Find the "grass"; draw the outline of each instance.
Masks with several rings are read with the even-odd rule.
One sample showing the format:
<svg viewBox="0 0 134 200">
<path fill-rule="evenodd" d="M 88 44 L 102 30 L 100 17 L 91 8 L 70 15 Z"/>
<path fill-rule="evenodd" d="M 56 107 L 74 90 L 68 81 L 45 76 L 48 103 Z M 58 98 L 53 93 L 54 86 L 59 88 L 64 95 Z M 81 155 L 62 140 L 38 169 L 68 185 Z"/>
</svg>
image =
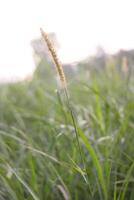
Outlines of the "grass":
<svg viewBox="0 0 134 200">
<path fill-rule="evenodd" d="M 70 104 L 78 134 L 78 138 L 84 162 L 84 167 L 81 157 L 77 142 L 74 128 L 74 124 L 67 105 L 66 99 L 62 90 L 57 91 L 57 86 L 52 72 L 44 67 L 44 70 L 46 78 L 42 79 L 36 74 L 34 79 L 30 82 L 25 82 L 8 85 L 4 85 L 0 87 L 0 179 L 0 200 L 25 200 L 23 199 L 34 200 L 57 199 L 74 200 L 88 199 L 93 200 L 134 200 L 134 194 L 133 190 L 134 184 L 134 153 L 133 155 L 134 137 L 133 125 L 134 116 L 133 112 L 134 108 L 134 95 L 133 90 L 134 80 L 132 75 L 129 80 L 113 66 L 112 70 L 108 68 L 98 72 L 93 72 L 88 79 L 84 70 L 76 75 L 76 79 L 68 83 L 68 88 L 70 95 Z"/>
</svg>

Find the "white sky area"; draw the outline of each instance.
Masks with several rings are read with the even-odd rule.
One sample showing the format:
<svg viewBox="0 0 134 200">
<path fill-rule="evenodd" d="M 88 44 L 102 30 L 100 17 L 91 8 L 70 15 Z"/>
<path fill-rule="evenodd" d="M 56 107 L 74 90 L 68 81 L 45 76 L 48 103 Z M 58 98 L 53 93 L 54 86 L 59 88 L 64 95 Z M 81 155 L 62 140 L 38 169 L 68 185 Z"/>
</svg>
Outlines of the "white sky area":
<svg viewBox="0 0 134 200">
<path fill-rule="evenodd" d="M 95 53 L 95 50 L 98 45 L 103 47 L 108 52 L 112 53 L 122 48 L 125 49 L 129 49 L 134 48 L 134 0 L 11 0 L 0 0 L 0 80 L 5 80 L 19 78 L 23 79 L 25 76 L 29 76 L 33 71 L 35 67 L 32 55 L 32 49 L 30 45 L 30 41 L 35 38 L 40 37 L 40 26 L 47 32 L 51 31 L 57 33 L 58 40 L 61 45 L 61 48 L 59 52 L 59 56 L 62 62 L 72 62 L 77 61 Z"/>
</svg>

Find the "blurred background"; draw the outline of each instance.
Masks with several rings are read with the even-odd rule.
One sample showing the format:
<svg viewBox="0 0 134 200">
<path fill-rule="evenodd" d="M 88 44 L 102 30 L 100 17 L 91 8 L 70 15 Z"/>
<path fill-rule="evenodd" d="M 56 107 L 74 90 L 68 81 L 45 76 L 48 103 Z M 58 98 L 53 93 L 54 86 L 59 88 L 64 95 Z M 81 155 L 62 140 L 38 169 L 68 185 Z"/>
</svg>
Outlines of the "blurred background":
<svg viewBox="0 0 134 200">
<path fill-rule="evenodd" d="M 16 0 L 10 1 L 6 0 L 4 1 L 0 1 L 0 47 L 0 52 L 1 56 L 0 61 L 0 82 L 15 81 L 22 80 L 28 77 L 32 77 L 34 72 L 38 65 L 41 59 L 48 59 L 47 48 L 43 47 L 44 44 L 41 42 L 40 31 L 39 32 L 41 26 L 47 33 L 50 33 L 50 37 L 54 40 L 58 53 L 59 57 L 63 64 L 67 65 L 76 66 L 78 62 L 93 62 L 97 68 L 101 65 L 105 66 L 103 62 L 114 57 L 121 59 L 125 57 L 129 60 L 131 66 L 133 62 L 134 52 L 133 53 L 134 43 L 134 37 L 133 17 L 134 19 L 133 4 L 134 4 L 132 0 L 111 0 L 103 0 L 99 1 L 95 0 L 67 0 L 45 0 L 31 1 L 33 0 L 25 1 L 27 0 L 20 1 Z M 97 60 L 101 58 L 101 62 Z"/>
<path fill-rule="evenodd" d="M 83 200 L 134 200 L 134 27 L 133 23 L 134 15 L 134 0 L 11 0 L 0 0 L 0 200 Z M 59 58 L 63 65 L 67 81 L 68 99 L 64 89 L 60 87 L 58 78 L 53 61 L 45 43 L 41 37 L 40 28 L 47 32 L 57 51 Z"/>
</svg>

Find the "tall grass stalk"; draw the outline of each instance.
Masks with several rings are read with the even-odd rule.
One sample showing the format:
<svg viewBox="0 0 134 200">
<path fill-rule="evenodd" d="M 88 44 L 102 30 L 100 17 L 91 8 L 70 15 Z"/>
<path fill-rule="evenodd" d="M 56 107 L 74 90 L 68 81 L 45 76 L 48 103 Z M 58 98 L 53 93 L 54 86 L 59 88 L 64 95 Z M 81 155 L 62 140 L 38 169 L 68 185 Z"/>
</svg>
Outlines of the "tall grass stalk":
<svg viewBox="0 0 134 200">
<path fill-rule="evenodd" d="M 59 61 L 56 51 L 53 46 L 52 42 L 49 39 L 48 35 L 41 29 L 41 33 L 47 45 L 52 57 L 57 70 L 59 76 L 62 84 L 62 88 L 64 92 L 67 102 L 67 106 L 70 113 L 74 129 L 77 143 L 78 149 L 83 167 L 82 172 L 83 172 L 82 175 L 85 181 L 88 186 L 89 192 L 91 195 L 92 197 L 92 192 L 90 188 L 89 179 L 88 181 L 88 176 L 85 159 L 83 153 L 80 143 L 79 139 L 79 135 L 82 140 L 84 144 L 92 158 L 98 175 L 98 179 L 99 179 L 104 196 L 105 200 L 107 199 L 107 191 L 102 168 L 99 160 L 96 153 L 88 141 L 86 137 L 82 131 L 81 130 L 79 134 L 79 128 L 76 121 L 75 115 L 71 106 L 66 80 L 62 64 Z"/>
<path fill-rule="evenodd" d="M 61 80 L 62 88 L 63 90 L 67 101 L 67 105 L 72 119 L 72 122 L 74 127 L 78 149 L 80 156 L 83 167 L 84 171 L 83 169 L 84 173 L 82 174 L 86 173 L 87 176 L 87 172 L 86 170 L 84 157 L 82 151 L 82 150 L 79 139 L 79 134 L 76 121 L 74 113 L 70 103 L 70 100 L 67 87 L 66 79 L 62 64 L 61 64 L 59 60 L 55 49 L 47 34 L 47 33 L 44 32 L 42 28 L 41 29 L 40 28 L 41 34 L 46 43 L 49 50 L 53 59 L 55 65 L 60 79 Z M 84 178 L 87 184 L 89 184 L 88 178 L 84 174 Z"/>
</svg>

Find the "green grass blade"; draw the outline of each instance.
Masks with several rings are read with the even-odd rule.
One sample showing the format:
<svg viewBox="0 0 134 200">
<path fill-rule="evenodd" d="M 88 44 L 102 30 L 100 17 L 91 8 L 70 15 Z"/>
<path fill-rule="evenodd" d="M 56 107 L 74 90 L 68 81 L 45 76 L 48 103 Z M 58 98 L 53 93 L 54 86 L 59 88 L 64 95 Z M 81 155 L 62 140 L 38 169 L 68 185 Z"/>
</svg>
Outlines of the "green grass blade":
<svg viewBox="0 0 134 200">
<path fill-rule="evenodd" d="M 23 179 L 22 181 L 22 178 L 9 166 L 12 172 L 16 177 L 19 182 L 26 188 L 29 193 L 30 195 L 31 193 L 31 197 L 32 196 L 34 200 L 39 200 L 39 199 L 32 190 L 24 181 Z"/>
<path fill-rule="evenodd" d="M 98 158 L 96 153 L 90 143 L 85 135 L 81 129 L 79 129 L 79 134 L 84 144 L 92 158 L 92 160 L 96 169 L 98 176 L 98 178 L 100 182 L 104 195 L 105 199 L 107 199 L 107 191 L 105 182 L 102 168 L 101 164 Z"/>
<path fill-rule="evenodd" d="M 127 191 L 129 182 L 133 171 L 134 169 L 134 162 L 133 162 L 128 171 L 126 175 L 126 177 L 124 181 L 123 188 L 122 186 L 121 191 L 119 195 L 118 200 L 125 200 L 125 196 Z"/>
</svg>

